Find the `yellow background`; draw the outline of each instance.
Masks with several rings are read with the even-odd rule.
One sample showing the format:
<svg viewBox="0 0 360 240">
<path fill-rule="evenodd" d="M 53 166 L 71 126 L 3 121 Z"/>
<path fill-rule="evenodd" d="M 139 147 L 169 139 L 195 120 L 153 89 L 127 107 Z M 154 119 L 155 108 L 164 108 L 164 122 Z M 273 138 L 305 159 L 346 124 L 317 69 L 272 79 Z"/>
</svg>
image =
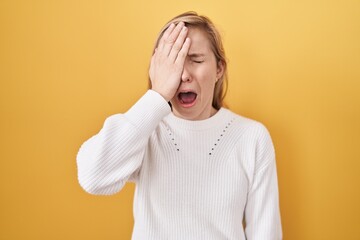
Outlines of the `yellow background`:
<svg viewBox="0 0 360 240">
<path fill-rule="evenodd" d="M 189 0 L 172 2 L 163 0 L 149 1 L 64 1 L 27 1 L 1 0 L 0 5 L 0 134 L 1 138 L 0 165 L 0 240 L 21 239 L 47 240 L 66 239 L 130 239 L 133 224 L 132 205 L 134 185 L 128 184 L 119 194 L 109 197 L 92 196 L 84 192 L 78 184 L 75 158 L 80 144 L 99 130 L 105 118 L 112 114 L 126 111 L 146 90 L 148 65 L 152 47 L 159 30 L 167 20 L 184 11 L 193 10 L 209 16 L 221 30 L 229 62 L 230 89 L 226 100 L 232 111 L 265 123 L 272 135 L 276 149 L 284 239 L 295 240 L 311 240 L 360 239 L 360 46 L 360 2 L 348 0 L 271 1 L 199 1 Z"/>
</svg>

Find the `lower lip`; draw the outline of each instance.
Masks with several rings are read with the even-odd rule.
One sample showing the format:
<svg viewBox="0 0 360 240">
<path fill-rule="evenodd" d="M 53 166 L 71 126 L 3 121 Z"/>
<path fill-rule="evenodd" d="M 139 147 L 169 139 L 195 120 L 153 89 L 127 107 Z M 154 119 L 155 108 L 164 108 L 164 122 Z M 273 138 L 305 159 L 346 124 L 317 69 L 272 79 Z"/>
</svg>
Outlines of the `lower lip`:
<svg viewBox="0 0 360 240">
<path fill-rule="evenodd" d="M 185 108 L 189 108 L 195 105 L 197 100 L 197 98 L 191 103 L 186 103 L 180 102 L 182 101 L 178 99 L 179 104 L 183 107 Z"/>
</svg>

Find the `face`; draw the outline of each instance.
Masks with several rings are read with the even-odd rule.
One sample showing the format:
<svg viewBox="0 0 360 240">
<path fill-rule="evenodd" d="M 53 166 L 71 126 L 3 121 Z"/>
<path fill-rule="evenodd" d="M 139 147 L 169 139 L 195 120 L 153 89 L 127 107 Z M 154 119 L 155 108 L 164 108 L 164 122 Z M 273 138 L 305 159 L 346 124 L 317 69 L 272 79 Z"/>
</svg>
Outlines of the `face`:
<svg viewBox="0 0 360 240">
<path fill-rule="evenodd" d="M 197 28 L 193 28 L 189 27 L 188 36 L 191 40 L 191 44 L 186 61 L 185 62 L 180 85 L 174 97 L 171 101 L 173 112 L 176 116 L 189 120 L 202 120 L 208 118 L 213 115 L 216 111 L 212 106 L 214 91 L 215 84 L 219 78 L 220 79 L 223 73 L 223 69 L 222 64 L 218 64 L 211 48 L 210 42 L 205 32 Z"/>
</svg>

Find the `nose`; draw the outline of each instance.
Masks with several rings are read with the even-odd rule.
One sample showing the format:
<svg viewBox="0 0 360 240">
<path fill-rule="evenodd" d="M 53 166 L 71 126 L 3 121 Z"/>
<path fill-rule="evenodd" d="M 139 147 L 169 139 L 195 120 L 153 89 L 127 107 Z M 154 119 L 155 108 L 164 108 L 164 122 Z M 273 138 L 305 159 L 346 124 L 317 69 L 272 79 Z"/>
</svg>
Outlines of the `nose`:
<svg viewBox="0 0 360 240">
<path fill-rule="evenodd" d="M 183 70 L 181 77 L 182 82 L 190 82 L 191 80 L 191 75 L 189 69 L 189 68 L 185 62 Z"/>
</svg>

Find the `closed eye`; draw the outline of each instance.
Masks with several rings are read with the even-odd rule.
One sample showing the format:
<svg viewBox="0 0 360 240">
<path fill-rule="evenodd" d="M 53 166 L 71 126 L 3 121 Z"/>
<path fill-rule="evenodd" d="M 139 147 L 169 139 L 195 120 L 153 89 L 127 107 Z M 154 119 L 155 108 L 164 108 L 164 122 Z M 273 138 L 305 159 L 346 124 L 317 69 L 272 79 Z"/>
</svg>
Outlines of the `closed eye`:
<svg viewBox="0 0 360 240">
<path fill-rule="evenodd" d="M 205 54 L 201 53 L 191 53 L 189 54 L 188 55 L 188 56 L 191 61 L 192 62 L 197 63 L 199 64 L 204 62 L 204 60 Z"/>
</svg>

